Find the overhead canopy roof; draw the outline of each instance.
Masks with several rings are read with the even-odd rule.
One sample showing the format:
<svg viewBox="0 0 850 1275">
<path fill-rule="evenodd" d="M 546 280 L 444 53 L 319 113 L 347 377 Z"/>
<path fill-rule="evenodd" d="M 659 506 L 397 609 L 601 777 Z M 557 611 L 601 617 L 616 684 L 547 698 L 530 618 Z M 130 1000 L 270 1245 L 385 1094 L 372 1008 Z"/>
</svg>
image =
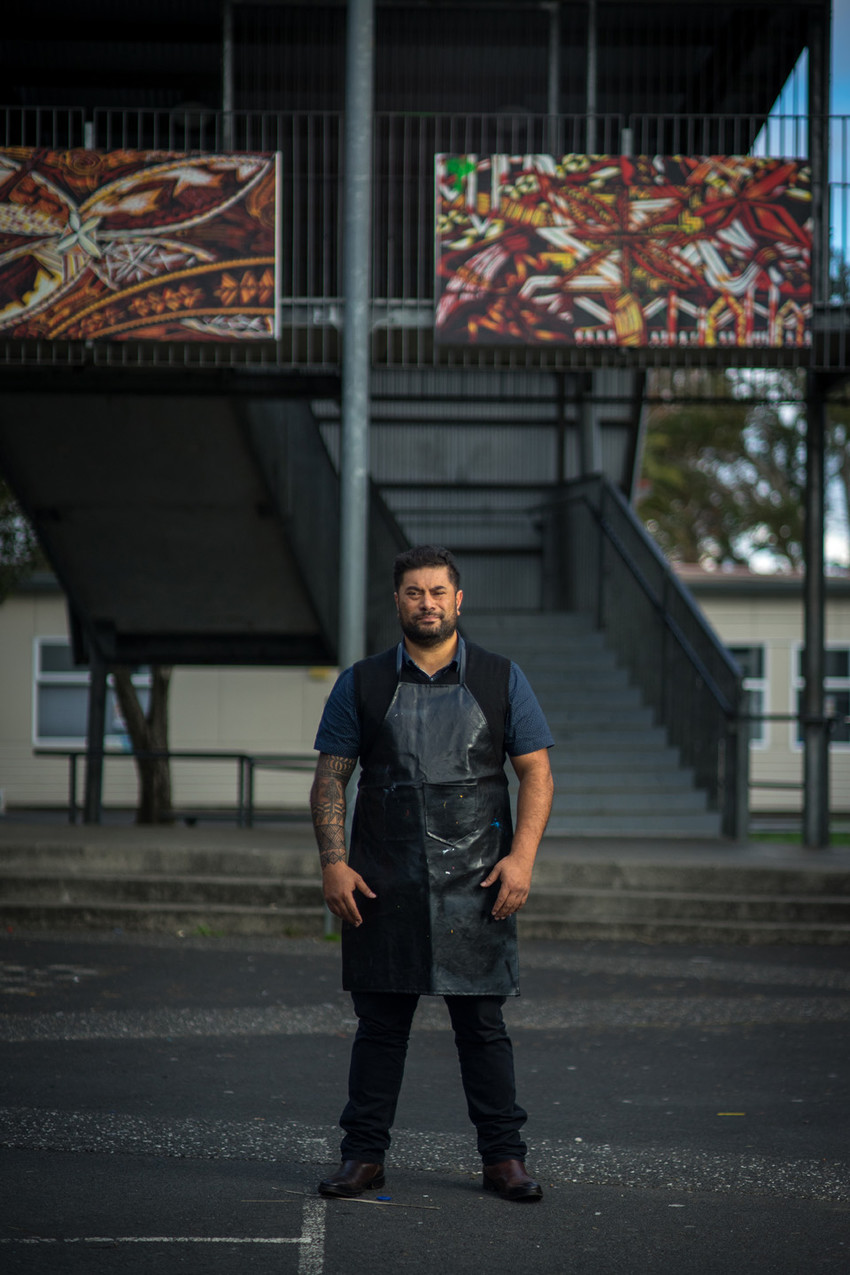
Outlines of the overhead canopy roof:
<svg viewBox="0 0 850 1275">
<path fill-rule="evenodd" d="M 106 663 L 331 663 L 334 657 L 281 521 L 281 513 L 231 401 L 218 396 L 12 393 L 3 395 L 0 423 L 0 465 L 34 524 L 64 590 L 86 647 L 95 646 Z"/>
<path fill-rule="evenodd" d="M 13 6 L 5 16 L 0 62 L 6 102 L 23 105 L 176 109 L 192 105 L 214 110 L 222 107 L 222 6 L 203 0 L 147 0 L 143 6 L 116 5 L 113 0 L 40 0 L 37 27 L 27 6 Z M 767 114 L 807 42 L 809 15 L 830 13 L 825 0 L 753 0 L 739 4 L 684 0 L 662 4 L 637 0 L 597 0 L 598 81 L 597 110 L 601 113 L 693 112 Z M 536 0 L 378 0 L 376 7 L 376 109 L 401 111 L 547 113 L 551 7 Z M 338 110 L 343 107 L 346 0 L 261 4 L 235 2 L 232 8 L 236 109 Z M 562 6 L 560 51 L 561 113 L 580 113 L 586 109 L 588 6 L 573 2 Z"/>
</svg>

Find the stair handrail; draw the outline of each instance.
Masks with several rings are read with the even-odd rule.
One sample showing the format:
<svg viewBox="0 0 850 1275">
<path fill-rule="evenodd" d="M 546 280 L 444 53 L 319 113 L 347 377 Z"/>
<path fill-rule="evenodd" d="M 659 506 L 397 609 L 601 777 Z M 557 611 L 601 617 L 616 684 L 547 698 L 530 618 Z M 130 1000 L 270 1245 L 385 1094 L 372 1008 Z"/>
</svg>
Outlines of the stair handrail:
<svg viewBox="0 0 850 1275">
<path fill-rule="evenodd" d="M 591 475 L 565 484 L 553 501 L 538 509 L 544 531 L 546 606 L 589 614 L 637 685 L 686 764 L 693 769 L 697 785 L 707 792 L 711 806 L 721 811 L 724 835 L 737 838 L 744 835 L 747 820 L 749 748 L 742 675 L 735 662 L 618 489 L 602 475 Z"/>
<path fill-rule="evenodd" d="M 613 545 L 643 591 L 658 613 L 662 621 L 672 634 L 726 716 L 734 721 L 738 714 L 738 707 L 722 690 L 681 627 L 670 613 L 662 598 L 657 597 L 645 575 L 641 570 L 604 513 L 591 509 L 609 542 Z M 658 554 L 665 577 L 678 592 L 683 603 L 691 609 L 693 617 L 719 657 L 727 663 L 733 676 L 738 677 L 737 667 L 726 649 L 718 639 L 694 605 L 686 588 L 671 570 L 653 542 L 648 538 L 647 547 Z M 640 528 L 640 525 L 618 490 L 605 480 L 609 489 L 605 494 L 619 503 L 624 514 Z"/>
</svg>

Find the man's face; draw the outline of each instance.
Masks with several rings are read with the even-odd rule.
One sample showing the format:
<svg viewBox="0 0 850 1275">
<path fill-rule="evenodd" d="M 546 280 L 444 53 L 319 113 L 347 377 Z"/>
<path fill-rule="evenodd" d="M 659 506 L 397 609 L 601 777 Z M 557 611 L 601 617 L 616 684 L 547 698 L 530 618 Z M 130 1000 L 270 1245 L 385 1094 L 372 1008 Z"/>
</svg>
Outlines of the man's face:
<svg viewBox="0 0 850 1275">
<path fill-rule="evenodd" d="M 437 646 L 451 637 L 456 631 L 459 609 L 462 599 L 462 590 L 455 590 L 446 566 L 424 568 L 405 572 L 395 597 L 401 628 L 406 637 L 421 646 Z"/>
</svg>

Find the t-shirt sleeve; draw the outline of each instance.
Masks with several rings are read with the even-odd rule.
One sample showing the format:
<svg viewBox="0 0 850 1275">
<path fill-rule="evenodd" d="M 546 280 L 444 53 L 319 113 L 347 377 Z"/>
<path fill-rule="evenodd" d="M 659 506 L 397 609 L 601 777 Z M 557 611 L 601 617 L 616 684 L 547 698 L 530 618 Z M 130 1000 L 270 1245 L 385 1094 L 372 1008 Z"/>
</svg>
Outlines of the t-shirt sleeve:
<svg viewBox="0 0 850 1275">
<path fill-rule="evenodd" d="M 509 757 L 520 756 L 553 746 L 554 742 L 546 719 L 534 693 L 525 675 L 515 663 L 511 662 L 509 686 L 509 706 L 505 737 L 505 751 Z"/>
<path fill-rule="evenodd" d="M 353 669 L 349 668 L 340 674 L 326 702 L 313 747 L 321 753 L 338 757 L 357 758 L 360 750 L 360 724 L 356 707 Z"/>
</svg>

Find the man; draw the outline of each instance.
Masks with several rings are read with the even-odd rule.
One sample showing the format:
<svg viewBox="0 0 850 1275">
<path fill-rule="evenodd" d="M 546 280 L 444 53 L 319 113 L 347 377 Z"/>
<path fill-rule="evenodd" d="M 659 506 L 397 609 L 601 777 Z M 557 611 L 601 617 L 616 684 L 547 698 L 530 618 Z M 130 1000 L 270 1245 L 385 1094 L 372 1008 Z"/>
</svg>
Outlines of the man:
<svg viewBox="0 0 850 1275">
<path fill-rule="evenodd" d="M 512 662 L 465 642 L 456 631 L 463 596 L 457 566 L 447 549 L 424 545 L 399 555 L 394 567 L 395 600 L 403 636 L 399 646 L 343 671 L 326 704 L 315 745 L 320 754 L 310 798 L 328 908 L 342 919 L 343 987 L 351 993 L 359 1024 L 352 1050 L 340 1169 L 318 1185 L 322 1196 L 350 1198 L 384 1184 L 384 1162 L 402 1079 L 410 1029 L 420 994 L 443 995 L 451 1017 L 469 1115 L 476 1127 L 485 1188 L 513 1201 L 537 1201 L 543 1191 L 524 1169 L 526 1147 L 519 1134 L 527 1114 L 516 1104 L 512 1050 L 501 1013 L 505 997 L 518 994 L 515 915 L 528 898 L 534 860 L 550 811 L 553 788 L 548 753 L 553 738 L 525 677 Z M 345 788 L 359 756 L 361 767 L 349 854 L 345 845 Z M 518 776 L 517 825 L 514 833 L 504 765 L 507 754 Z"/>
</svg>

